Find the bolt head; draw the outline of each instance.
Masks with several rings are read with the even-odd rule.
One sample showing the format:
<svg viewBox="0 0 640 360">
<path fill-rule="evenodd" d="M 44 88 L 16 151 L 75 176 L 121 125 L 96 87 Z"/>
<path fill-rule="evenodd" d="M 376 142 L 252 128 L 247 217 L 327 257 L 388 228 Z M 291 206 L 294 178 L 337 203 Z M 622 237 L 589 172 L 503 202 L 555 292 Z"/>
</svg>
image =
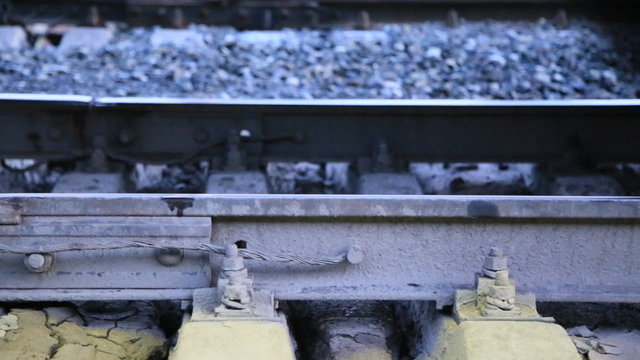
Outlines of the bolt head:
<svg viewBox="0 0 640 360">
<path fill-rule="evenodd" d="M 41 254 L 31 254 L 26 256 L 25 261 L 25 262 L 28 267 L 36 269 L 41 268 L 45 265 L 45 259 L 43 255 Z"/>
<path fill-rule="evenodd" d="M 364 257 L 364 253 L 361 247 L 357 245 L 355 245 L 350 247 L 347 253 L 346 257 L 348 262 L 352 264 L 356 264 L 361 263 Z"/>
<path fill-rule="evenodd" d="M 25 266 L 31 271 L 37 273 L 46 272 L 51 268 L 53 261 L 53 257 L 51 254 L 47 254 L 33 253 L 34 254 L 29 254 L 25 256 L 24 261 Z"/>
</svg>

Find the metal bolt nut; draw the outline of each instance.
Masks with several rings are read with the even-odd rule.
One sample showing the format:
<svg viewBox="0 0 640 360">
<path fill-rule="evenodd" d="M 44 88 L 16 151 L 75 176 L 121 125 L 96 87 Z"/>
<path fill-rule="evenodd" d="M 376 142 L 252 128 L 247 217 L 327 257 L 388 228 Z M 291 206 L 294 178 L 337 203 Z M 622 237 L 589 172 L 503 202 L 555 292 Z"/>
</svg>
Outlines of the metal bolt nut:
<svg viewBox="0 0 640 360">
<path fill-rule="evenodd" d="M 248 308 L 253 299 L 252 281 L 248 278 L 248 272 L 244 264 L 244 259 L 239 255 L 239 251 L 236 244 L 228 244 L 225 248 L 225 255 L 222 262 L 221 274 L 218 280 L 218 290 L 221 304 L 228 310 L 239 310 Z"/>
<path fill-rule="evenodd" d="M 496 271 L 503 270 L 507 270 L 508 266 L 508 257 L 505 256 L 503 250 L 497 247 L 491 247 L 487 256 L 485 256 L 483 267 L 484 269 Z"/>
<path fill-rule="evenodd" d="M 44 253 L 34 253 L 32 254 L 28 254 L 25 256 L 24 263 L 27 268 L 32 272 L 37 273 L 41 273 L 46 272 L 50 270 L 53 264 L 54 258 L 52 254 Z"/>
<path fill-rule="evenodd" d="M 497 286 L 510 286 L 509 279 L 509 272 L 506 270 L 496 271 L 495 284 Z"/>
<path fill-rule="evenodd" d="M 240 257 L 230 258 L 224 257 L 222 263 L 222 270 L 225 271 L 239 271 L 245 268 L 244 262 L 242 258 Z"/>
<path fill-rule="evenodd" d="M 489 253 L 484 260 L 482 272 L 486 277 L 492 278 L 496 278 L 496 272 L 503 271 L 508 269 L 508 257 L 504 255 L 503 249 L 496 247 L 491 247 Z"/>
<path fill-rule="evenodd" d="M 489 252 L 489 256 L 498 257 L 504 256 L 504 253 L 502 249 L 497 247 L 491 247 Z"/>
<path fill-rule="evenodd" d="M 356 264 L 361 263 L 364 257 L 364 253 L 361 247 L 357 245 L 353 245 L 348 249 L 346 258 L 349 263 L 354 264 Z"/>
<path fill-rule="evenodd" d="M 236 244 L 230 244 L 225 247 L 225 255 L 222 261 L 222 268 L 221 268 L 223 272 L 230 271 L 240 271 L 245 269 L 244 260 L 240 255 Z"/>
<path fill-rule="evenodd" d="M 506 270 L 508 269 L 508 259 L 506 256 L 502 256 L 498 257 L 486 256 L 484 262 L 483 267 L 486 269 L 495 271 Z"/>
</svg>

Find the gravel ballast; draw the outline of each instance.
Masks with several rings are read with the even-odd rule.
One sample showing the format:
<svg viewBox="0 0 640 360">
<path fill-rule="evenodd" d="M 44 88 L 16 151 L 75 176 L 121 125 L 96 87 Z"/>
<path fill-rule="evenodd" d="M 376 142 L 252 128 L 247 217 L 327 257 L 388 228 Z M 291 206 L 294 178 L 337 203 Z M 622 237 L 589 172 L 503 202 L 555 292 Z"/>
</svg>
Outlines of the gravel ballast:
<svg viewBox="0 0 640 360">
<path fill-rule="evenodd" d="M 459 27 L 451 28 L 440 22 L 408 25 L 385 25 L 371 31 L 334 30 L 330 31 L 309 30 L 273 32 L 243 32 L 221 27 L 192 26 L 185 35 L 170 34 L 165 42 L 159 29 L 131 29 L 118 31 L 107 45 L 101 49 L 79 48 L 65 50 L 50 46 L 0 50 L 0 92 L 75 94 L 98 96 L 156 96 L 226 98 L 394 98 L 518 99 L 638 98 L 640 86 L 638 50 L 640 39 L 632 32 L 580 20 L 572 21 L 567 28 L 557 28 L 550 22 L 541 20 L 536 22 L 463 22 Z"/>
</svg>

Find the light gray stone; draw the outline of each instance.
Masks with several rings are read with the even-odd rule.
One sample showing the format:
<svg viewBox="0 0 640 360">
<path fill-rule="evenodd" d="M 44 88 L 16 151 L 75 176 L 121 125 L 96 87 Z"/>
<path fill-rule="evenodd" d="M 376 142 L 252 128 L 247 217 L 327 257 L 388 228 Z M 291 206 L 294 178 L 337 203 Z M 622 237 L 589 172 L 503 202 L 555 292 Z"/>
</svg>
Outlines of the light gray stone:
<svg viewBox="0 0 640 360">
<path fill-rule="evenodd" d="M 141 190 L 147 188 L 152 188 L 161 182 L 163 178 L 163 174 L 169 171 L 168 165 L 162 165 L 144 164 L 136 163 L 134 170 L 134 175 L 136 190 Z"/>
<path fill-rule="evenodd" d="M 392 352 L 388 347 L 387 342 L 390 335 L 390 326 L 379 319 L 373 318 L 335 318 L 322 321 L 320 327 L 319 343 L 314 354 L 314 359 L 333 360 L 362 359 L 377 360 L 391 360 L 394 358 Z"/>
<path fill-rule="evenodd" d="M 595 337 L 595 334 L 584 325 L 580 326 L 578 326 L 566 329 L 568 335 L 573 336 L 577 336 L 587 338 Z"/>
<path fill-rule="evenodd" d="M 440 60 L 442 56 L 442 52 L 441 48 L 437 47 L 429 47 L 426 52 L 425 55 L 425 56 L 427 59 L 431 59 Z"/>
<path fill-rule="evenodd" d="M 535 165 L 530 163 L 510 163 L 506 164 L 486 163 L 452 163 L 448 164 L 438 163 L 410 163 L 410 170 L 418 179 L 426 194 L 460 194 L 473 195 L 492 194 L 515 195 L 527 191 L 536 182 Z"/>
<path fill-rule="evenodd" d="M 250 194 L 266 194 L 268 193 L 266 176 L 259 172 L 240 172 L 238 173 L 219 173 L 210 175 L 207 184 L 206 193 L 215 194 L 237 194 L 241 193 Z"/>
<path fill-rule="evenodd" d="M 310 358 L 320 360 L 355 360 L 359 359 L 376 360 L 389 360 L 398 358 L 398 341 L 392 341 L 394 334 L 393 308 L 389 302 L 365 301 L 314 301 L 312 302 L 302 302 L 294 305 L 292 311 L 305 326 L 305 330 L 309 330 L 312 336 L 307 336 L 303 340 L 310 351 Z"/>
<path fill-rule="evenodd" d="M 153 47 L 158 47 L 164 45 L 169 45 L 177 47 L 201 47 L 205 45 L 204 39 L 203 35 L 192 29 L 173 29 L 155 28 L 150 38 L 150 42 Z"/>
<path fill-rule="evenodd" d="M 68 307 L 49 307 L 44 309 L 46 316 L 46 320 L 47 326 L 56 326 L 66 321 L 70 321 L 78 325 L 84 325 L 83 319 L 72 309 Z"/>
<path fill-rule="evenodd" d="M 124 191 L 124 186 L 122 176 L 118 173 L 84 173 L 75 172 L 62 175 L 51 192 L 58 193 L 118 193 Z"/>
<path fill-rule="evenodd" d="M 239 42 L 256 45 L 266 45 L 277 46 L 285 44 L 292 46 L 299 46 L 300 40 L 294 31 L 243 31 L 237 33 L 236 40 Z"/>
<path fill-rule="evenodd" d="M 26 34 L 22 27 L 18 26 L 0 26 L 0 50 L 10 50 L 19 49 L 27 46 L 28 44 Z"/>
<path fill-rule="evenodd" d="M 352 45 L 356 43 L 366 44 L 381 43 L 385 43 L 389 41 L 389 35 L 383 31 L 377 30 L 367 31 L 369 30 L 334 30 L 331 34 L 331 39 L 334 43 L 342 45 Z"/>
<path fill-rule="evenodd" d="M 347 192 L 349 185 L 349 168 L 350 164 L 347 162 L 327 162 L 325 165 L 325 177 L 327 186 L 331 186 L 339 193 Z"/>
<path fill-rule="evenodd" d="M 71 29 L 64 33 L 62 40 L 58 48 L 59 51 L 64 52 L 79 48 L 85 48 L 95 50 L 102 48 L 112 39 L 113 33 L 110 29 L 104 28 L 81 27 L 77 27 Z"/>
<path fill-rule="evenodd" d="M 422 190 L 416 178 L 413 174 L 405 173 L 374 173 L 370 174 L 365 174 L 360 176 L 358 187 L 358 194 L 400 195 L 417 195 L 422 194 Z"/>
<path fill-rule="evenodd" d="M 598 337 L 601 344 L 605 344 L 604 352 L 608 352 L 608 354 L 596 354 L 595 351 L 589 352 L 589 359 L 591 359 L 593 354 L 593 359 L 624 360 L 637 360 L 640 353 L 640 330 L 634 329 L 617 328 L 609 327 L 600 327 L 594 331 L 595 335 Z"/>
<path fill-rule="evenodd" d="M 549 193 L 552 195 L 579 196 L 619 196 L 624 195 L 624 191 L 616 179 L 610 176 L 600 175 L 585 175 L 583 176 L 566 176 L 556 177 L 550 187 Z"/>
</svg>

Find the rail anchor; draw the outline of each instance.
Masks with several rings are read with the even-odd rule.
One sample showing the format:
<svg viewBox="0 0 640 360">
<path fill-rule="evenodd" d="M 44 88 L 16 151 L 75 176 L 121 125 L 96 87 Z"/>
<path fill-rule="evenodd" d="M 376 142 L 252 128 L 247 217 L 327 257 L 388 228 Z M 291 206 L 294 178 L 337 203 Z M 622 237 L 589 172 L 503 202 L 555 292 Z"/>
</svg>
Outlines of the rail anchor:
<svg viewBox="0 0 640 360">
<path fill-rule="evenodd" d="M 198 360 L 208 358 L 216 358 L 246 360 L 259 358 L 269 360 L 295 360 L 293 346 L 285 316 L 277 311 L 277 305 L 272 290 L 254 289 L 252 280 L 248 275 L 243 258 L 239 255 L 237 246 L 232 244 L 226 246 L 217 288 L 195 289 L 193 295 L 193 307 L 191 316 L 186 318 L 179 332 L 178 342 L 171 353 L 169 360 Z"/>
</svg>

